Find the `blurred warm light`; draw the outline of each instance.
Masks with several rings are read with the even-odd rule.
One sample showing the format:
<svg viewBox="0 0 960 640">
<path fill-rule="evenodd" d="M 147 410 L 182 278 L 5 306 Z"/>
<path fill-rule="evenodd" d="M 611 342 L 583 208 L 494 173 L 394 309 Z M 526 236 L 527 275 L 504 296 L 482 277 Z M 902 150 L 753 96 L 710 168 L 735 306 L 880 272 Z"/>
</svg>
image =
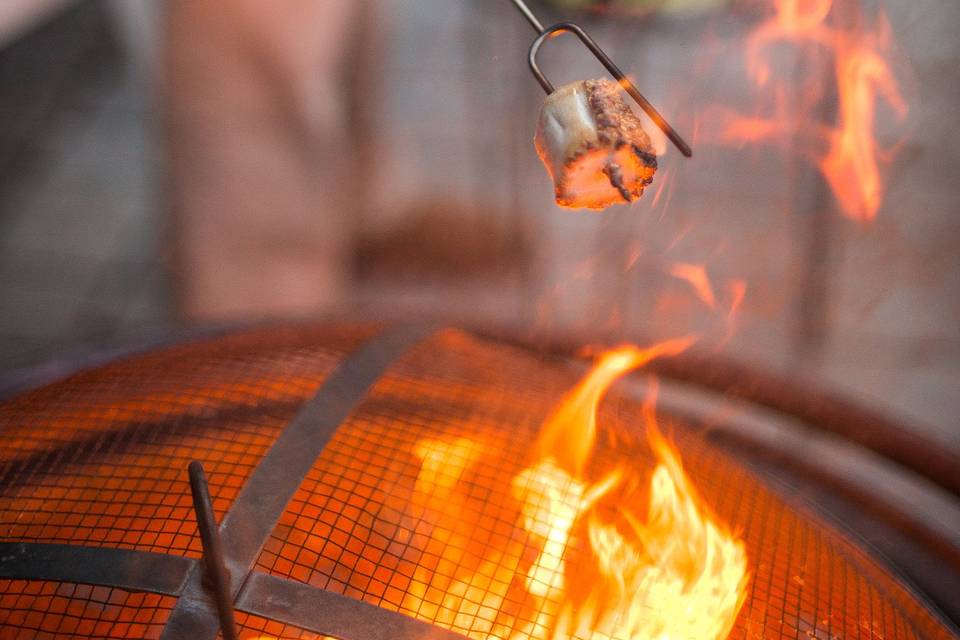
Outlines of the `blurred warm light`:
<svg viewBox="0 0 960 640">
<path fill-rule="evenodd" d="M 885 189 L 883 170 L 892 154 L 878 143 L 875 130 L 878 104 L 884 103 L 900 122 L 906 118 L 908 107 L 892 70 L 893 60 L 891 30 L 884 13 L 880 11 L 873 24 L 869 26 L 857 0 L 772 0 L 773 14 L 751 34 L 746 46 L 749 75 L 755 85 L 772 98 L 772 112 L 761 115 L 738 115 L 727 120 L 721 134 L 724 140 L 741 144 L 772 140 L 798 144 L 800 153 L 809 157 L 824 175 L 844 213 L 852 219 L 866 221 L 874 218 L 882 203 Z M 836 122 L 818 122 L 817 114 L 831 97 L 819 81 L 806 78 L 783 79 L 774 74 L 772 61 L 776 45 L 794 45 L 799 55 L 799 69 L 817 69 L 819 56 L 825 53 L 831 58 L 836 98 L 839 106 Z"/>
</svg>

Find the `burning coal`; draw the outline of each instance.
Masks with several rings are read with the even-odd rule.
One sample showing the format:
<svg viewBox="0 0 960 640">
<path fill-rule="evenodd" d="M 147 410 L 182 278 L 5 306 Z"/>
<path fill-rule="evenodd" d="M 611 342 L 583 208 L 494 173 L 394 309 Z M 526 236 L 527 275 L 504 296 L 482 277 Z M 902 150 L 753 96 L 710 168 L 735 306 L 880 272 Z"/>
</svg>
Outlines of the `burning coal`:
<svg viewBox="0 0 960 640">
<path fill-rule="evenodd" d="M 513 529 L 497 531 L 479 543 L 476 532 L 487 515 L 476 509 L 477 478 L 464 479 L 488 452 L 482 444 L 464 438 L 421 441 L 414 450 L 421 462 L 414 493 L 414 518 L 422 524 L 427 554 L 435 547 L 440 554 L 432 568 L 420 563 L 403 607 L 477 639 L 614 639 L 631 640 L 672 638 L 725 639 L 744 600 L 747 581 L 747 557 L 743 544 L 717 519 L 684 472 L 680 456 L 658 430 L 652 397 L 643 411 L 647 439 L 658 462 L 648 479 L 624 462 L 598 474 L 588 472 L 598 438 L 597 409 L 609 386 L 626 373 L 660 357 L 678 354 L 689 346 L 691 339 L 675 339 L 644 350 L 629 346 L 604 353 L 590 373 L 567 394 L 543 426 L 528 464 L 509 481 L 514 504 L 497 506 L 516 513 Z"/>
</svg>

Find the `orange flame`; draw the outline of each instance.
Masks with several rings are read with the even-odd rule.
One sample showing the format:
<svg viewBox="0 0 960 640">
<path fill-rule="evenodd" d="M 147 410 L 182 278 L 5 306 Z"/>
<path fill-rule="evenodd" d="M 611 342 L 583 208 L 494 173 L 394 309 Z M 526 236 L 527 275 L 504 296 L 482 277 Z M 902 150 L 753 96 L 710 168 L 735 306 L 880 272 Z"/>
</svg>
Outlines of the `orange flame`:
<svg viewBox="0 0 960 640">
<path fill-rule="evenodd" d="M 670 273 L 675 277 L 685 281 L 691 285 L 699 298 L 708 307 L 713 309 L 716 305 L 716 299 L 711 282 L 704 266 L 700 265 L 681 263 L 677 263 L 671 268 Z"/>
<path fill-rule="evenodd" d="M 730 301 L 726 314 L 725 323 L 725 331 L 722 339 L 719 345 L 724 346 L 733 336 L 737 327 L 739 313 L 747 292 L 747 285 L 745 281 L 740 279 L 733 279 L 728 282 L 729 301 Z"/>
<path fill-rule="evenodd" d="M 882 203 L 884 192 L 881 166 L 888 156 L 875 140 L 876 107 L 882 98 L 899 120 L 904 120 L 909 110 L 889 64 L 891 41 L 889 24 L 881 11 L 872 29 L 862 30 L 856 26 L 864 21 L 851 0 L 794 0 L 773 0 L 775 14 L 752 33 L 747 44 L 748 73 L 757 86 L 768 90 L 774 101 L 773 114 L 766 117 L 733 117 L 723 128 L 722 137 L 725 141 L 743 143 L 785 138 L 793 132 L 826 179 L 845 214 L 854 219 L 864 221 L 873 219 Z M 810 121 L 810 116 L 826 98 L 813 82 L 803 81 L 793 114 L 787 108 L 787 86 L 783 83 L 771 86 L 773 75 L 769 53 L 773 45 L 784 42 L 805 46 L 805 62 L 815 60 L 814 53 L 826 50 L 832 57 L 839 109 L 836 125 Z M 849 20 L 843 21 L 837 15 L 841 10 Z M 839 22 L 850 23 L 844 27 L 834 26 Z"/>
<path fill-rule="evenodd" d="M 416 504 L 435 503 L 432 513 L 447 549 L 436 563 L 450 571 L 419 569 L 403 607 L 478 639 L 643 639 L 690 638 L 720 640 L 728 635 L 744 600 L 747 581 L 747 559 L 743 545 L 714 516 L 683 471 L 679 455 L 658 430 L 651 397 L 644 410 L 648 442 L 658 461 L 646 491 L 637 471 L 624 463 L 591 480 L 587 471 L 596 445 L 598 406 L 607 389 L 622 375 L 659 357 L 679 354 L 694 341 L 689 337 L 662 342 L 645 350 L 627 346 L 604 353 L 590 373 L 568 393 L 542 427 L 530 464 L 512 479 L 510 492 L 518 504 L 514 532 L 500 532 L 498 545 L 471 545 L 469 540 L 477 519 L 468 517 L 469 485 L 456 488 L 483 447 L 461 439 L 440 444 L 430 440 L 415 447 L 423 463 L 416 485 Z M 425 452 L 454 452 L 456 460 L 444 483 L 433 481 L 439 468 Z"/>
</svg>

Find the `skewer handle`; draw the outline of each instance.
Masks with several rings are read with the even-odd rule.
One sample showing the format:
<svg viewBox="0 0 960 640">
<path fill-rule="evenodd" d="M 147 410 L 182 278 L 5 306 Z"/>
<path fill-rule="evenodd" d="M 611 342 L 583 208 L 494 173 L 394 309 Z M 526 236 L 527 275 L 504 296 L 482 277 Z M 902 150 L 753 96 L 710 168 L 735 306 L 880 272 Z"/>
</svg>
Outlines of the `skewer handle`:
<svg viewBox="0 0 960 640">
<path fill-rule="evenodd" d="M 527 20 L 538 34 L 542 33 L 544 29 L 543 25 L 535 15 L 529 8 L 523 0 L 511 0 L 515 6 Z"/>
</svg>

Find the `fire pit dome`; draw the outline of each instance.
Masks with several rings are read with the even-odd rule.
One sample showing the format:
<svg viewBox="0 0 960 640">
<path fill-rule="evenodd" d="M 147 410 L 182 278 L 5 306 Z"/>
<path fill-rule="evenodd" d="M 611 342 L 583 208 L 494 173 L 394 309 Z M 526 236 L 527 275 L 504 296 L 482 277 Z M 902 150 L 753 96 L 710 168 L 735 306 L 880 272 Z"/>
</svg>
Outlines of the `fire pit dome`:
<svg viewBox="0 0 960 640">
<path fill-rule="evenodd" d="M 478 549 L 512 536 L 516 516 L 501 485 L 523 466 L 541 423 L 586 370 L 582 362 L 459 330 L 353 324 L 260 329 L 185 343 L 120 360 L 24 394 L 0 406 L 0 638 L 216 638 L 219 624 L 200 571 L 201 549 L 186 470 L 192 459 L 204 463 L 221 532 L 241 637 L 370 639 L 483 637 L 499 612 L 484 606 L 483 598 L 452 618 L 430 591 L 451 568 L 443 559 L 460 556 L 466 564 Z M 688 474 L 711 508 L 742 537 L 749 560 L 750 585 L 730 638 L 823 638 L 946 639 L 959 637 L 927 602 L 846 533 L 771 488 L 770 482 L 682 422 L 666 420 Z M 471 498 L 481 511 L 467 536 L 432 529 L 410 514 L 421 461 L 416 454 L 418 443 L 439 439 L 482 443 L 484 464 L 469 478 Z M 600 406 L 599 422 L 619 436 L 599 450 L 600 459 L 627 454 L 631 465 L 649 469 L 655 460 L 641 438 L 632 438 L 643 412 L 643 399 L 626 379 L 614 387 Z M 501 566 L 523 561 L 503 553 Z"/>
</svg>

